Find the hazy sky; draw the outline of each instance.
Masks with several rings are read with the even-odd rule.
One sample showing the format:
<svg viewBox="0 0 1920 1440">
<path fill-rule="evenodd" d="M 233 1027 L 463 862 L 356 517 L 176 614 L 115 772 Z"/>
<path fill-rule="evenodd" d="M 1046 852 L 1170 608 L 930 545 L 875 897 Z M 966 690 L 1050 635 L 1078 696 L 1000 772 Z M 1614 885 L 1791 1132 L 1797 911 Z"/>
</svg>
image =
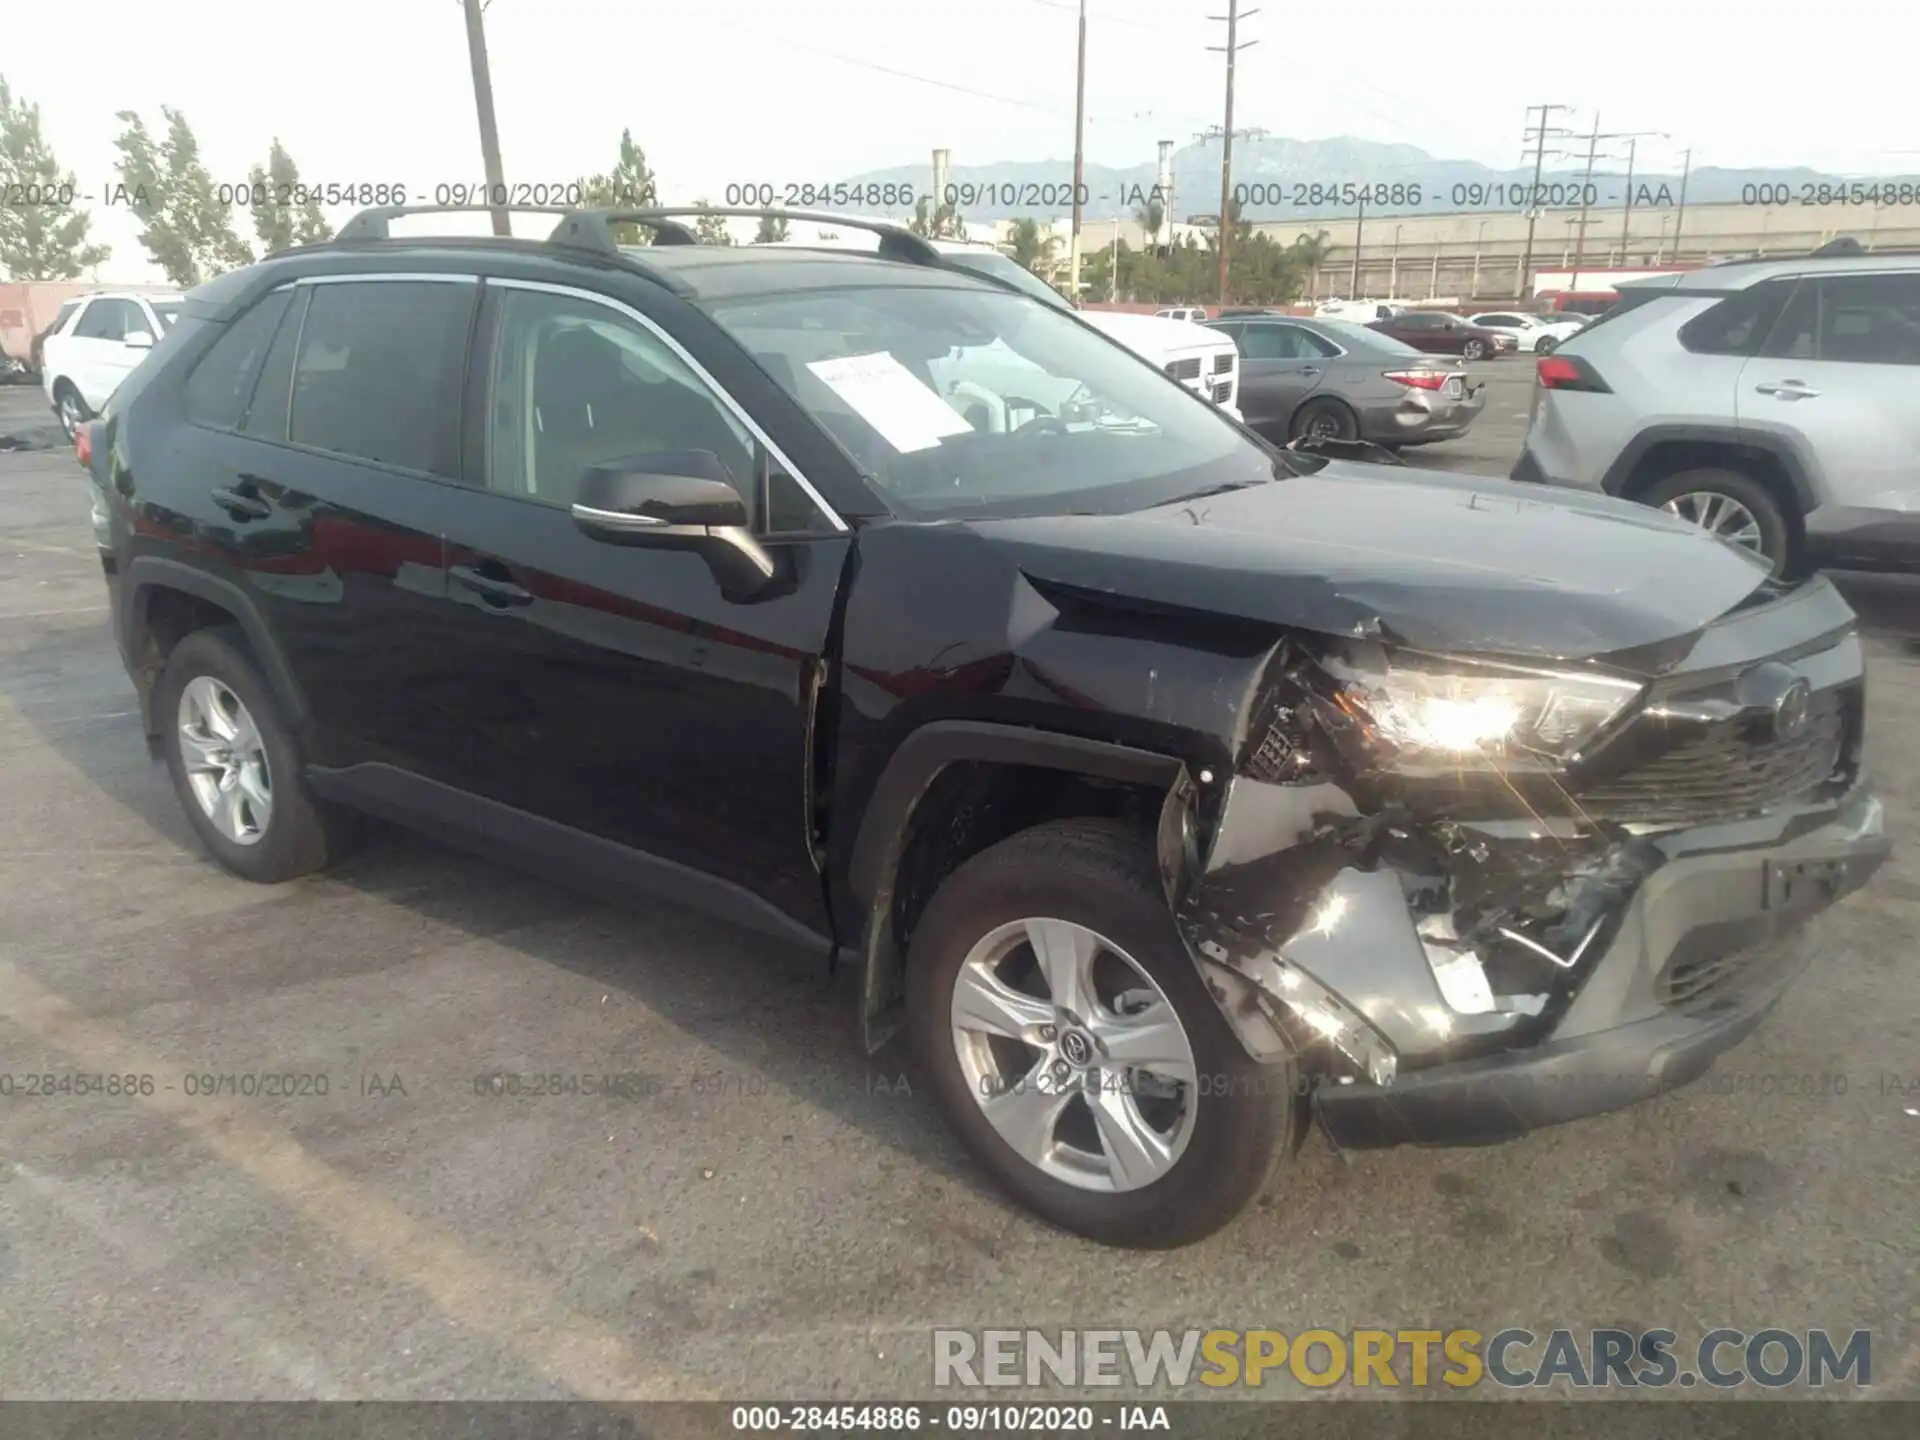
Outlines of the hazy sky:
<svg viewBox="0 0 1920 1440">
<path fill-rule="evenodd" d="M 561 182 L 612 164 L 623 125 L 643 144 L 668 200 L 718 199 L 727 182 L 831 180 L 881 165 L 924 162 L 934 146 L 951 147 L 955 164 L 1058 158 L 1071 178 L 1075 0 L 492 0 L 485 15 L 507 177 Z M 1275 3 L 1243 23 L 1235 123 L 1302 140 L 1348 134 L 1506 166 L 1520 161 L 1526 106 L 1549 101 L 1581 108 L 1567 123 L 1586 124 L 1597 109 L 1605 131 L 1669 131 L 1674 142 L 1640 141 L 1643 169 L 1690 145 L 1696 165 L 1813 166 L 1845 174 L 1920 170 L 1920 126 L 1872 54 L 1896 57 L 1905 38 L 1886 0 L 1829 0 L 1778 25 L 1773 10 L 1715 0 L 1614 0 L 1598 9 L 1488 0 L 1424 9 L 1399 0 Z M 459 0 L 165 0 L 165 4 L 51 5 L 3 0 L 4 73 L 17 96 L 40 104 L 49 137 L 86 192 L 112 180 L 117 109 L 139 109 L 158 132 L 161 103 L 186 111 L 217 180 L 240 182 L 277 135 L 309 181 L 404 183 L 422 199 L 439 183 L 483 178 Z M 1224 24 L 1207 21 L 1227 0 L 1089 0 L 1088 158 L 1119 165 L 1151 159 L 1157 139 L 1187 140 L 1222 116 Z M 106 276 L 133 279 L 134 229 L 124 211 L 95 223 L 117 254 Z"/>
</svg>

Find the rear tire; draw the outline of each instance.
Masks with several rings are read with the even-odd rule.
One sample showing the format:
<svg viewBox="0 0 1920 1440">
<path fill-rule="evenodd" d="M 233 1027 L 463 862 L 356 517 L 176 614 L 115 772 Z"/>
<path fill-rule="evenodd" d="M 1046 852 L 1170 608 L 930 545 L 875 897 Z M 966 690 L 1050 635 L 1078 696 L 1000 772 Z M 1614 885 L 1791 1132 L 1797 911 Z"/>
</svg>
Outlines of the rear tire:
<svg viewBox="0 0 1920 1440">
<path fill-rule="evenodd" d="M 1293 417 L 1290 427 L 1290 437 L 1295 440 L 1306 438 L 1344 440 L 1351 441 L 1359 438 L 1357 421 L 1352 411 L 1338 401 L 1327 399 L 1313 399 L 1302 405 Z"/>
<path fill-rule="evenodd" d="M 1551 354 L 1558 347 L 1559 341 L 1551 336 L 1542 336 L 1536 341 L 1535 349 L 1537 354 L 1546 355 Z"/>
<path fill-rule="evenodd" d="M 154 712 L 177 797 L 206 850 L 230 872 L 257 883 L 277 883 L 322 870 L 347 851 L 357 828 L 353 816 L 322 803 L 307 787 L 297 744 L 236 625 L 187 634 L 170 652 L 155 691 Z"/>
<path fill-rule="evenodd" d="M 1488 352 L 1486 343 L 1477 339 L 1472 339 L 1465 342 L 1462 353 L 1464 359 L 1471 362 L 1486 359 Z"/>
<path fill-rule="evenodd" d="M 971 1153 L 1013 1197 L 1056 1226 L 1101 1243 L 1136 1248 L 1171 1248 L 1197 1241 L 1231 1221 L 1263 1185 L 1278 1153 L 1292 1149 L 1300 1114 L 1292 1065 L 1263 1066 L 1249 1057 L 1221 1015 L 1175 928 L 1147 832 L 1120 822 L 1079 818 L 1035 826 L 971 858 L 944 882 L 914 928 L 907 979 L 909 1030 L 940 1107 Z M 1162 1047 L 1176 1029 L 1190 1052 L 1192 1080 L 1183 1085 L 1158 1078 L 1172 1072 L 1134 1048 L 1139 1066 L 1102 1065 L 1144 1015 Z M 983 1037 L 955 1001 L 979 996 L 982 974 L 997 983 L 1035 1042 Z M 1092 1088 L 1066 1095 L 1049 1118 L 1027 1127 L 1032 1143 L 1016 1147 L 1006 1113 L 990 1120 L 987 1099 L 1045 1098 L 1052 1073 Z M 1121 1172 L 1140 1153 L 1095 1120 L 1093 1095 L 1111 1124 L 1116 1103 L 1162 1147 L 1130 1177 Z M 1042 962 L 1033 934 L 1097 939 L 1111 946 L 1060 970 L 1061 942 L 1047 939 L 1051 963 Z M 1062 1062 L 1077 1049 L 1075 1031 L 1094 1038 L 1094 1066 L 1074 1073 Z M 1045 982 L 1061 972 L 1088 976 L 1084 988 Z M 1012 1058 L 992 1074 L 1012 1084 L 988 1083 L 981 1066 Z M 1064 1023 L 1063 1009 L 1085 1023 Z"/>
<path fill-rule="evenodd" d="M 1790 519 L 1766 486 L 1744 472 L 1705 466 L 1675 474 L 1648 488 L 1637 497 L 1642 503 L 1670 513 L 1736 541 L 1768 561 L 1776 576 L 1787 574 L 1795 562 L 1795 532 Z"/>
</svg>

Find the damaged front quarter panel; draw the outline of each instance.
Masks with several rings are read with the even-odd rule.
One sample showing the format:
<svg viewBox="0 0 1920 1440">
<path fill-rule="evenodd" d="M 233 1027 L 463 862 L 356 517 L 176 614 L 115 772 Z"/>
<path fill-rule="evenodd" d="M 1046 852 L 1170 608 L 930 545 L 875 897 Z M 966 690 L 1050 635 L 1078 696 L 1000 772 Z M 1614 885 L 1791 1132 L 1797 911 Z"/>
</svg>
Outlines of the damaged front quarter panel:
<svg viewBox="0 0 1920 1440">
<path fill-rule="evenodd" d="M 1520 1043 L 1540 1031 L 1580 962 L 1647 870 L 1639 850 L 1537 821 L 1469 824 L 1414 815 L 1387 789 L 1342 762 L 1339 744 L 1309 686 L 1293 684 L 1317 666 L 1296 651 L 1276 666 L 1290 701 L 1272 700 L 1240 772 L 1207 795 L 1184 774 L 1168 795 L 1160 829 L 1161 867 L 1179 930 L 1213 994 L 1249 1052 L 1264 1061 L 1295 1053 L 1309 1078 L 1354 1078 L 1388 1086 L 1401 1070 Z"/>
</svg>

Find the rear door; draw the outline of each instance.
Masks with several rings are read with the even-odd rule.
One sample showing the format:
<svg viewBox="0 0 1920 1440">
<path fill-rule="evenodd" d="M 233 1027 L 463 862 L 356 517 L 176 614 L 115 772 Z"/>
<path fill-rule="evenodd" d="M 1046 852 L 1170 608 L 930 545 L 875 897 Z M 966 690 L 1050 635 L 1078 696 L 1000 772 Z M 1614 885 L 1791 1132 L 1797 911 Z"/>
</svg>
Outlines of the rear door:
<svg viewBox="0 0 1920 1440">
<path fill-rule="evenodd" d="M 1249 321 L 1242 326 L 1238 341 L 1242 354 L 1240 408 L 1249 423 L 1284 426 L 1307 397 L 1324 383 L 1330 348 L 1304 328 L 1276 321 Z"/>
<path fill-rule="evenodd" d="M 741 918 L 773 930 L 794 920 L 818 934 L 829 930 L 809 815 L 811 733 L 834 604 L 851 537 L 843 523 L 814 501 L 783 456 L 653 316 L 596 294 L 509 281 L 489 282 L 468 398 L 470 490 L 448 520 L 447 576 L 454 621 L 444 660 L 460 677 L 453 705 L 471 734 L 461 751 L 461 787 L 490 802 L 488 823 L 533 848 L 679 889 L 721 881 Z M 578 530 L 568 509 L 585 469 L 600 462 L 691 450 L 712 451 L 749 497 L 763 543 L 788 570 L 784 584 L 751 600 L 730 600 L 698 554 L 611 546 Z"/>
<path fill-rule="evenodd" d="M 205 527 L 205 541 L 231 565 L 253 597 L 286 656 L 312 716 L 309 761 L 328 770 L 373 763 L 445 777 L 448 748 L 462 738 L 446 724 L 445 599 L 440 523 L 449 493 L 458 490 L 458 396 L 479 282 L 471 275 L 383 279 L 325 277 L 297 284 L 259 303 L 281 309 L 238 422 L 224 408 L 219 371 L 207 382 L 209 430 L 204 458 L 213 523 Z M 190 391 L 218 347 L 189 379 Z M 250 320 L 232 322 L 237 337 Z"/>
<path fill-rule="evenodd" d="M 1817 457 L 1827 493 L 1821 499 L 1849 507 L 1898 512 L 1920 511 L 1920 274 L 1911 272 L 1849 273 L 1802 277 L 1754 357 L 1745 362 L 1737 392 L 1741 427 L 1781 434 L 1796 441 L 1799 452 Z"/>
</svg>

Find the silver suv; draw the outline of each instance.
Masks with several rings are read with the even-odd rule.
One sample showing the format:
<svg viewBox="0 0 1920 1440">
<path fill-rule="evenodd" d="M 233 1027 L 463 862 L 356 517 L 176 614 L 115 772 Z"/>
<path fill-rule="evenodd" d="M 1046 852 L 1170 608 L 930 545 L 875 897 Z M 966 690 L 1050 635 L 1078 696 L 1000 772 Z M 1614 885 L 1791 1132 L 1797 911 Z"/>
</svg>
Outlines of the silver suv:
<svg viewBox="0 0 1920 1440">
<path fill-rule="evenodd" d="M 1601 491 L 1658 506 L 1758 553 L 1784 574 L 1823 564 L 1866 569 L 1906 568 L 1920 552 L 1920 252 L 1864 253 L 1854 241 L 1838 241 L 1809 256 L 1725 264 L 1621 285 L 1619 303 L 1538 363 L 1527 440 L 1512 478 Z"/>
</svg>

